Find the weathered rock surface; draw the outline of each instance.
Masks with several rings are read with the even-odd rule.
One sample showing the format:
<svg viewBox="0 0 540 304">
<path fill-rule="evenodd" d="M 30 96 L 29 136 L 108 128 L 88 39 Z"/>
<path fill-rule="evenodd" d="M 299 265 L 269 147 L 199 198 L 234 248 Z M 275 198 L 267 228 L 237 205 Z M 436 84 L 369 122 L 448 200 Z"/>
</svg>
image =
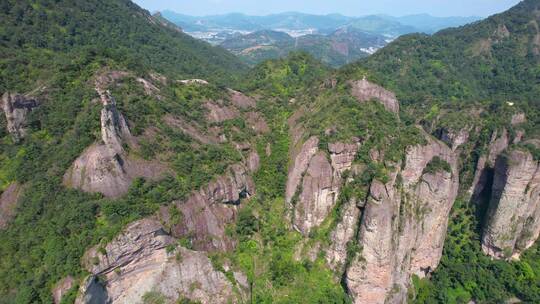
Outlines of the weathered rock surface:
<svg viewBox="0 0 540 304">
<path fill-rule="evenodd" d="M 530 152 L 514 150 L 500 156 L 496 161 L 491 198 L 483 231 L 482 248 L 485 253 L 496 258 L 517 258 L 521 252 L 531 246 L 536 240 L 540 232 L 540 166 L 538 161 L 534 160 Z"/>
<path fill-rule="evenodd" d="M 308 235 L 312 228 L 319 226 L 330 212 L 337 201 L 338 189 L 337 181 L 334 181 L 334 176 L 332 167 L 327 158 L 326 153 L 319 150 L 311 159 L 302 181 L 302 186 L 298 201 L 295 206 L 294 213 L 293 227 L 305 235 Z"/>
<path fill-rule="evenodd" d="M 307 170 L 310 161 L 313 156 L 317 153 L 319 140 L 317 137 L 311 137 L 302 145 L 293 148 L 292 159 L 292 163 L 289 169 L 287 182 L 286 187 L 286 201 L 290 203 L 297 190 L 297 189 L 301 182 L 303 173 Z"/>
<path fill-rule="evenodd" d="M 357 241 L 362 251 L 353 258 L 346 272 L 345 281 L 355 303 L 405 303 L 412 273 L 422 277 L 436 268 L 441 258 L 449 213 L 457 195 L 459 183 L 458 179 L 457 160 L 452 150 L 442 143 L 427 136 L 428 144 L 424 146 L 415 146 L 408 149 L 404 165 L 394 163 L 394 169 L 389 171 L 387 183 L 374 180 L 370 187 L 368 200 L 363 211 Z M 425 169 L 436 156 L 450 164 L 451 172 L 440 170 L 433 173 L 426 172 Z"/>
<path fill-rule="evenodd" d="M 2 109 L 5 115 L 7 123 L 7 130 L 12 136 L 16 143 L 26 136 L 27 130 L 27 123 L 26 119 L 28 114 L 39 105 L 38 101 L 34 98 L 7 92 L 2 97 Z"/>
<path fill-rule="evenodd" d="M 256 104 L 255 100 L 250 97 L 249 97 L 238 91 L 232 90 L 233 89 L 228 89 L 233 105 L 239 108 L 243 109 L 252 108 L 256 106 Z"/>
<path fill-rule="evenodd" d="M 209 122 L 218 123 L 233 119 L 234 119 L 240 116 L 239 112 L 236 108 L 229 106 L 225 105 L 221 105 L 215 102 L 209 101 L 204 104 L 204 105 L 208 111 L 206 118 Z"/>
<path fill-rule="evenodd" d="M 109 92 L 96 89 L 100 94 L 103 107 L 101 114 L 101 127 L 102 143 L 96 143 L 87 148 L 80 157 L 76 159 L 72 166 L 64 176 L 64 185 L 88 192 L 101 193 L 108 197 L 118 197 L 126 194 L 133 179 L 140 177 L 151 179 L 158 179 L 167 171 L 167 167 L 161 163 L 132 158 L 125 151 L 124 146 L 135 148 L 137 145 L 136 140 L 131 134 L 123 115 L 117 110 L 115 102 Z"/>
<path fill-rule="evenodd" d="M 175 117 L 171 115 L 165 115 L 163 119 L 169 126 L 173 128 L 177 128 L 197 141 L 204 144 L 216 144 L 220 142 L 219 138 L 210 133 L 203 132 L 201 127 L 197 124 L 193 122 L 188 122 L 180 117 Z"/>
<path fill-rule="evenodd" d="M 61 302 L 62 298 L 74 285 L 75 281 L 73 277 L 69 276 L 68 276 L 59 281 L 54 287 L 52 291 L 53 299 L 53 300 L 55 304 L 59 304 Z"/>
<path fill-rule="evenodd" d="M 332 242 L 326 253 L 326 259 L 329 266 L 337 273 L 343 273 L 345 269 L 344 268 L 347 261 L 347 250 L 348 244 L 356 235 L 358 228 L 358 224 L 360 219 L 361 211 L 357 204 L 356 199 L 350 199 L 343 207 L 341 221 L 337 224 L 335 229 L 331 233 L 330 238 Z"/>
<path fill-rule="evenodd" d="M 338 197 L 343 181 L 341 177 L 342 173 L 351 168 L 352 164 L 357 152 L 359 144 L 358 142 L 350 144 L 338 143 L 329 144 L 328 148 L 330 155 L 318 150 L 318 145 L 319 141 L 317 137 L 311 137 L 301 146 L 297 146 L 292 156 L 293 162 L 289 169 L 289 173 L 286 188 L 286 199 L 288 203 L 294 203 L 293 223 L 293 227 L 304 235 L 308 235 L 313 228 L 319 226 L 325 219 L 334 207 Z M 296 193 L 298 193 L 298 200 L 294 202 L 292 200 Z"/>
<path fill-rule="evenodd" d="M 0 230 L 8 228 L 9 223 L 15 215 L 15 210 L 19 197 L 22 192 L 21 187 L 18 183 L 12 183 L 1 193 L 0 198 Z"/>
<path fill-rule="evenodd" d="M 196 252 L 174 245 L 178 241 L 168 234 L 158 221 L 151 219 L 143 219 L 130 225 L 117 237 L 101 249 L 97 247 L 90 249 L 85 255 L 84 261 L 87 269 L 93 274 L 82 288 L 79 297 L 80 303 L 140 303 L 144 295 L 149 292 L 156 292 L 165 297 L 168 303 L 175 303 L 178 299 L 183 298 L 204 303 L 239 303 L 239 296 L 233 290 L 233 285 L 224 274 L 214 269 L 211 262 L 203 252 Z M 96 276 L 103 278 L 103 283 L 96 281 Z"/>
<path fill-rule="evenodd" d="M 355 97 L 361 102 L 366 102 L 374 99 L 382 103 L 385 108 L 386 109 L 391 112 L 398 113 L 399 111 L 399 103 L 394 93 L 368 81 L 365 78 L 361 80 L 348 82 L 352 85 L 352 89 L 351 93 Z"/>
<path fill-rule="evenodd" d="M 195 250 L 214 251 L 225 251 L 232 250 L 236 242 L 225 233 L 226 226 L 234 222 L 240 206 L 240 199 L 252 195 L 255 190 L 250 170 L 242 164 L 237 164 L 230 167 L 226 174 L 217 178 L 205 187 L 193 193 L 187 200 L 174 202 L 174 207 L 161 208 L 161 216 L 171 229 L 173 236 L 180 238 L 188 238 Z M 250 167 L 256 170 L 258 166 L 258 158 L 252 157 Z M 179 219 L 174 220 L 173 211 L 181 214 Z M 170 208 L 177 208 L 176 212 Z"/>
<path fill-rule="evenodd" d="M 439 131 L 439 136 L 438 136 L 441 140 L 449 145 L 452 149 L 454 151 L 469 140 L 469 129 L 465 128 L 461 129 L 458 131 L 451 130 L 451 129 L 444 128 Z"/>
<path fill-rule="evenodd" d="M 246 122 L 247 120 L 249 126 L 256 132 L 260 134 L 264 134 L 270 132 L 270 128 L 268 126 L 266 121 L 262 115 L 260 113 L 256 112 L 248 112 L 246 115 Z"/>
<path fill-rule="evenodd" d="M 94 275 L 89 275 L 85 280 L 79 289 L 78 295 L 75 301 L 75 304 L 109 304 L 112 302 L 109 298 L 103 282 L 100 281 L 98 277 Z"/>
</svg>

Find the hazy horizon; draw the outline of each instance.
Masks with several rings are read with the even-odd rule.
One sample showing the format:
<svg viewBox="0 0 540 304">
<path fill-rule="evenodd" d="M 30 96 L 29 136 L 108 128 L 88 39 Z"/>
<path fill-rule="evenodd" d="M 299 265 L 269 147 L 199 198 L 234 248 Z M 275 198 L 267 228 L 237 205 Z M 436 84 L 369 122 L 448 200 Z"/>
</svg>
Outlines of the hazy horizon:
<svg viewBox="0 0 540 304">
<path fill-rule="evenodd" d="M 320 15 L 337 14 L 353 17 L 377 14 L 384 14 L 398 17 L 408 15 L 427 14 L 438 17 L 468 17 L 473 16 L 486 17 L 506 10 L 520 2 L 519 0 L 455 0 L 451 2 L 444 0 L 405 0 L 401 1 L 391 0 L 366 1 L 350 0 L 340 0 L 331 2 L 319 0 L 299 0 L 295 1 L 285 0 L 280 0 L 264 3 L 252 0 L 200 0 L 196 1 L 176 0 L 133 0 L 140 6 L 152 12 L 170 10 L 180 14 L 199 16 L 218 15 L 236 13 L 259 16 L 292 12 Z"/>
</svg>

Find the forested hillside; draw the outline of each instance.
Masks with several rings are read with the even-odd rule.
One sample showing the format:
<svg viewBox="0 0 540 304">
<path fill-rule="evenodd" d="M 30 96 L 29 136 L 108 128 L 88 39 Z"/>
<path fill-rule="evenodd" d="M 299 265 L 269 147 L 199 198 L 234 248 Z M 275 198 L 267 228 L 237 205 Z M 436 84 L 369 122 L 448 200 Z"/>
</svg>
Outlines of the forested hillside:
<svg viewBox="0 0 540 304">
<path fill-rule="evenodd" d="M 1 101 L 0 132 L 0 303 L 469 303 L 540 302 L 540 251 L 536 241 L 540 233 L 540 150 L 539 117 L 540 0 L 525 0 L 511 10 L 477 23 L 428 36 L 406 35 L 368 58 L 336 70 L 304 53 L 291 52 L 286 58 L 264 61 L 249 70 L 230 53 L 191 38 L 127 0 L 97 1 L 36 0 L 32 1 L 2 1 L 0 10 L 0 84 Z"/>
</svg>

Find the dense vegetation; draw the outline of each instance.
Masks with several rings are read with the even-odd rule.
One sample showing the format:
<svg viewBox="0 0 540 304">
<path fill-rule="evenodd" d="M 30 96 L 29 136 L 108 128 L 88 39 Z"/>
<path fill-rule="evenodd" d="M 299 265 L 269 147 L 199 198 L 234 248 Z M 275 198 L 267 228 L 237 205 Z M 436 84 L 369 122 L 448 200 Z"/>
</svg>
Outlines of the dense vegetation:
<svg viewBox="0 0 540 304">
<path fill-rule="evenodd" d="M 97 59 L 108 58 L 134 71 L 144 71 L 149 69 L 168 74 L 174 73 L 178 78 L 191 78 L 195 76 L 221 82 L 233 79 L 244 67 L 234 56 L 168 27 L 162 26 L 159 20 L 154 20 L 151 15 L 128 0 L 102 1 L 62 1 L 44 0 L 22 1 L 8 0 L 0 2 L 0 50 L 3 55 L 0 61 L 0 91 L 11 90 L 29 90 L 48 83 L 35 83 L 67 71 L 80 69 Z"/>
<path fill-rule="evenodd" d="M 79 261 L 87 247 L 111 240 L 127 223 L 152 214 L 162 205 L 184 198 L 245 156 L 229 143 L 217 145 L 200 143 L 163 121 L 166 115 L 191 121 L 204 131 L 219 125 L 229 139 L 252 142 L 261 157 L 261 168 L 254 176 L 257 191 L 228 232 L 240 241 L 235 251 L 210 256 L 217 269 L 226 258 L 248 275 L 254 303 L 348 303 L 350 299 L 321 254 L 311 261 L 305 253 L 317 243 L 328 244 L 328 234 L 340 218 L 340 205 L 353 196 L 364 197 L 372 179 L 386 180 L 387 168 L 370 160 L 367 153 L 376 147 L 390 163 L 400 163 L 407 146 L 424 143 L 419 124 L 434 135 L 444 129 L 479 128 L 463 151 L 460 178 L 463 190 L 470 184 L 476 161 L 485 150 L 492 132 L 504 127 L 513 135 L 518 128 L 508 124 L 513 113 L 526 112 L 528 121 L 520 126 L 531 137 L 537 136 L 540 117 L 538 100 L 539 46 L 531 42 L 538 33 L 530 21 L 539 1 L 526 0 L 508 13 L 474 25 L 439 33 L 431 37 L 419 35 L 405 36 L 364 62 L 334 72 L 305 53 L 293 53 L 286 59 L 265 61 L 239 78 L 244 68 L 232 55 L 195 40 L 156 20 L 127 0 L 101 1 L 5 1 L 0 3 L 0 53 L 0 91 L 31 92 L 44 101 L 29 117 L 29 136 L 17 145 L 6 132 L 6 119 L 0 114 L 0 191 L 15 182 L 25 186 L 15 218 L 8 229 L 0 232 L 0 303 L 51 303 L 51 287 L 65 275 L 85 276 Z M 532 303 L 540 302 L 540 248 L 536 244 L 516 262 L 492 261 L 481 252 L 479 238 L 484 206 L 471 204 L 462 194 L 452 210 L 442 263 L 429 280 L 414 278 L 409 298 L 415 303 L 499 303 L 513 297 Z M 298 119 L 306 130 L 305 136 L 318 135 L 323 152 L 331 142 L 361 139 L 364 143 L 355 161 L 364 167 L 362 176 L 345 186 L 330 217 L 306 239 L 283 223 L 288 214 L 284 196 L 291 145 L 287 120 L 298 108 L 310 114 Z M 130 156 L 169 164 L 169 176 L 158 182 L 135 179 L 127 195 L 116 200 L 65 188 L 61 178 L 76 157 L 99 138 L 99 111 L 93 82 L 96 75 L 113 70 L 129 71 L 129 76 L 110 88 L 140 145 L 129 150 Z M 266 119 L 272 132 L 259 137 L 239 118 L 220 124 L 206 122 L 204 104 L 208 99 L 229 102 L 224 85 L 230 83 L 258 97 L 257 109 Z M 358 103 L 350 94 L 347 80 L 365 76 L 396 91 L 405 108 L 399 115 L 388 112 L 377 102 Z M 158 85 L 159 94 L 147 94 L 136 79 L 158 72 L 170 78 L 167 85 Z M 449 163 L 435 158 L 425 172 L 449 171 Z M 210 85 L 182 84 L 171 80 L 194 77 L 212 80 Z M 160 294 L 147 293 L 144 302 L 161 303 Z M 531 151 L 540 159 L 538 148 L 526 144 L 518 146 Z M 73 302 L 76 286 L 65 302 Z M 508 38 L 502 24 L 513 34 Z M 351 253 L 359 251 L 353 241 Z"/>
<path fill-rule="evenodd" d="M 230 38 L 221 43 L 220 46 L 234 53 L 243 61 L 248 64 L 254 65 L 268 59 L 276 59 L 285 57 L 290 53 L 294 51 L 305 51 L 324 63 L 334 67 L 338 67 L 365 57 L 369 55 L 368 51 L 380 48 L 387 44 L 385 36 L 366 33 L 351 27 L 339 29 L 327 35 L 319 34 L 312 34 L 294 38 L 285 33 L 267 30 L 259 31 L 245 35 Z"/>
<path fill-rule="evenodd" d="M 539 93 L 538 79 L 540 75 L 540 46 L 535 42 L 538 35 L 538 20 L 534 12 L 538 7 L 538 1 L 530 0 L 522 2 L 508 11 L 479 22 L 453 29 L 444 30 L 432 36 L 417 34 L 403 36 L 388 46 L 366 60 L 344 69 L 346 73 L 353 73 L 360 68 L 370 70 L 370 77 L 397 93 L 399 99 L 414 116 L 421 116 L 434 106 L 461 112 L 461 117 L 453 117 L 454 122 L 467 121 L 466 115 L 480 108 L 487 110 L 493 114 L 503 108 L 509 103 L 527 113 L 529 117 L 537 123 L 539 105 L 537 97 Z"/>
</svg>

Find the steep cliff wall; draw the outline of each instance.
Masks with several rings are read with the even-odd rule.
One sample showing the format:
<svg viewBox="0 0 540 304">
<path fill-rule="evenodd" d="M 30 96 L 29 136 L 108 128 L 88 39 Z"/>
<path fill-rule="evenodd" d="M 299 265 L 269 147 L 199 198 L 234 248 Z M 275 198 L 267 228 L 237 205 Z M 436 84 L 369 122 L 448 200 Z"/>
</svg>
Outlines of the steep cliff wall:
<svg viewBox="0 0 540 304">
<path fill-rule="evenodd" d="M 360 250 L 350 262 L 350 266 L 346 269 L 345 280 L 348 289 L 355 303 L 403 303 L 406 299 L 407 289 L 410 285 L 411 274 L 423 277 L 436 268 L 441 257 L 448 220 L 448 215 L 457 195 L 459 183 L 458 179 L 457 160 L 451 149 L 444 144 L 426 135 L 428 145 L 409 147 L 403 164 L 394 164 L 388 167 L 387 182 L 375 180 L 371 183 L 367 200 L 360 221 L 357 242 Z M 350 217 L 345 217 L 343 221 L 349 221 Z M 333 243 L 344 243 L 338 239 Z"/>
<path fill-rule="evenodd" d="M 293 227 L 305 236 L 309 235 L 310 231 L 322 223 L 336 204 L 343 181 L 341 176 L 345 171 L 350 169 L 359 146 L 359 140 L 355 139 L 355 143 L 348 144 L 342 143 L 328 144 L 328 152 L 319 150 L 318 145 L 319 141 L 318 137 L 312 137 L 297 148 L 298 153 L 293 152 L 293 162 L 289 169 L 289 173 L 286 188 L 286 199 L 293 211 Z"/>
<path fill-rule="evenodd" d="M 150 218 L 131 223 L 122 233 L 109 243 L 102 246 L 97 246 L 87 251 L 83 260 L 85 268 L 92 274 L 81 287 L 79 296 L 76 303 L 142 303 L 143 296 L 151 292 L 156 293 L 164 297 L 169 304 L 181 299 L 187 299 L 204 303 L 238 303 L 241 295 L 233 290 L 236 281 L 232 282 L 221 272 L 214 269 L 210 260 L 205 253 L 189 250 L 177 245 L 177 240 L 168 234 L 158 221 Z"/>
<path fill-rule="evenodd" d="M 240 206 L 240 199 L 255 194 L 255 188 L 250 174 L 258 168 L 258 162 L 256 157 L 252 157 L 251 169 L 242 164 L 232 165 L 225 174 L 217 178 L 207 186 L 195 192 L 186 200 L 174 202 L 172 207 L 161 208 L 160 214 L 166 225 L 170 227 L 172 235 L 179 238 L 188 238 L 194 250 L 215 251 L 226 251 L 234 249 L 236 241 L 226 234 L 226 227 L 234 222 Z"/>
<path fill-rule="evenodd" d="M 521 252 L 531 246 L 536 240 L 540 232 L 540 163 L 534 159 L 530 152 L 518 150 L 513 150 L 499 156 L 496 162 L 491 198 L 483 231 L 482 248 L 485 253 L 497 258 L 517 258 Z"/>
</svg>

